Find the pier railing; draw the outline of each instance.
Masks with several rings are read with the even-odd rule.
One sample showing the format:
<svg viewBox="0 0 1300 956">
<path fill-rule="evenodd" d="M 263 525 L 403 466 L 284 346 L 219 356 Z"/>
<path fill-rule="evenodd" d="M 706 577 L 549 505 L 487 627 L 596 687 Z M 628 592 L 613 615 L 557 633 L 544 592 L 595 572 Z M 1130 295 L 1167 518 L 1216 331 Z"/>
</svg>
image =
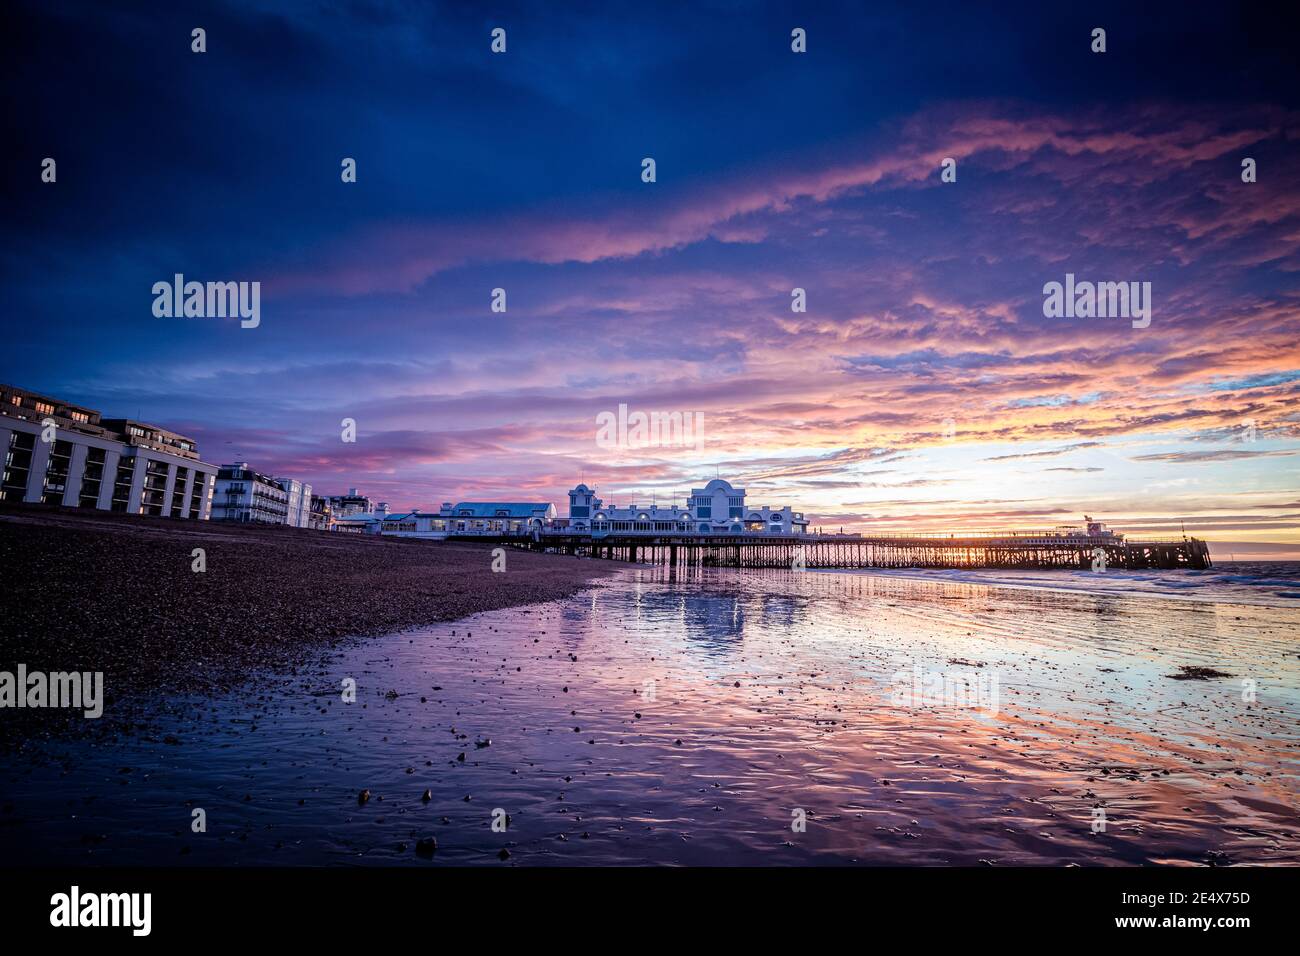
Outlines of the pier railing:
<svg viewBox="0 0 1300 956">
<path fill-rule="evenodd" d="M 1116 544 L 1171 545 L 1194 540 L 1186 537 L 1170 538 L 1140 538 L 1116 534 L 1057 534 L 1050 532 L 1005 531 L 941 532 L 881 532 L 861 533 L 815 532 L 795 533 L 783 530 L 744 531 L 740 532 L 720 531 L 700 532 L 687 528 L 674 530 L 626 529 L 610 532 L 576 532 L 569 528 L 545 528 L 540 533 L 546 538 L 588 537 L 598 540 L 627 537 L 648 538 L 665 537 L 688 538 L 706 541 L 740 539 L 766 541 L 791 538 L 807 541 L 914 541 L 955 542 L 1004 540 L 1022 542 L 1038 541 L 1069 544 L 1084 542 L 1100 544 Z M 458 534 L 500 534 L 488 531 L 467 532 Z M 529 535 L 531 531 L 521 530 L 518 535 Z"/>
<path fill-rule="evenodd" d="M 1138 541 L 1109 536 L 1020 536 L 830 535 L 710 534 L 667 532 L 618 533 L 601 536 L 552 532 L 533 535 L 472 536 L 472 540 L 498 542 L 516 547 L 640 563 L 748 568 L 820 569 L 889 568 L 1000 568 L 1039 569 L 1170 568 L 1203 569 L 1212 566 L 1207 544 L 1195 538 L 1161 541 Z"/>
</svg>

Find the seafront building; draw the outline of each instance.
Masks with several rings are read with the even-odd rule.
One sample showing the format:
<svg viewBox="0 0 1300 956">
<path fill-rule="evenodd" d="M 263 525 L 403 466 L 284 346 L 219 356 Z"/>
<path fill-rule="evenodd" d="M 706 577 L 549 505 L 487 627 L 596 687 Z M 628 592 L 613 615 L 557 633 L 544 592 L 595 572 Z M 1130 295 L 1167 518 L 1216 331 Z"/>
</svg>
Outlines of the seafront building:
<svg viewBox="0 0 1300 956">
<path fill-rule="evenodd" d="M 309 507 L 307 527 L 313 530 L 327 531 L 332 529 L 333 517 L 330 501 L 328 497 L 311 494 Z"/>
<path fill-rule="evenodd" d="M 764 534 L 799 535 L 807 533 L 808 523 L 802 512 L 794 512 L 790 506 L 776 509 L 766 505 L 754 507 L 746 504 L 746 491 L 719 478 L 710 481 L 702 488 L 693 489 L 685 506 L 660 506 L 653 504 L 606 505 L 588 485 L 580 484 L 569 492 L 569 519 L 555 526 L 577 534 L 588 533 L 597 536 L 612 533 L 629 533 Z"/>
<path fill-rule="evenodd" d="M 339 532 L 367 534 L 378 534 L 382 532 L 384 521 L 389 517 L 389 507 L 387 502 L 378 502 L 372 509 L 363 512 L 351 511 L 341 515 L 336 514 L 333 519 L 332 530 Z"/>
<path fill-rule="evenodd" d="M 311 500 L 311 485 L 292 478 L 276 478 L 278 482 L 288 495 L 286 522 L 289 526 L 297 528 L 305 528 L 309 526 L 309 520 Z"/>
<path fill-rule="evenodd" d="M 218 467 L 201 461 L 193 439 L 131 419 L 103 419 L 96 411 L 8 385 L 0 385 L 0 447 L 6 449 L 0 501 L 27 501 L 158 516 L 283 525 L 336 532 L 440 539 L 454 535 L 574 535 L 594 537 L 634 534 L 715 535 L 804 535 L 808 529 L 807 519 L 790 507 L 749 506 L 745 490 L 719 478 L 693 490 L 684 505 L 607 504 L 582 482 L 569 492 L 569 514 L 561 519 L 552 502 L 445 501 L 437 512 L 416 510 L 392 513 L 385 501 L 376 503 L 353 487 L 344 495 L 314 495 L 310 483 L 259 473 L 243 460 Z"/>
<path fill-rule="evenodd" d="M 381 515 L 374 513 L 355 517 L 355 522 L 369 532 L 404 537 L 443 538 L 452 535 L 549 534 L 587 535 L 597 539 L 611 534 L 754 535 L 805 535 L 809 525 L 803 513 L 786 507 L 748 506 L 746 491 L 718 478 L 694 489 L 685 505 L 629 504 L 624 506 L 606 505 L 587 484 L 580 484 L 569 492 L 569 515 L 560 519 L 552 502 L 476 502 L 444 503 L 438 512 L 414 511 Z"/>
<path fill-rule="evenodd" d="M 369 513 L 374 510 L 371 499 L 367 496 L 359 494 L 358 488 L 350 488 L 346 495 L 330 496 L 328 500 L 330 505 L 331 512 L 336 519 L 353 515 Z"/>
<path fill-rule="evenodd" d="M 268 524 L 281 524 L 298 528 L 310 528 L 312 494 L 310 485 L 296 479 L 268 476 L 251 469 L 246 461 L 221 466 L 218 473 L 212 511 L 212 520 Z"/>
<path fill-rule="evenodd" d="M 542 530 L 553 525 L 557 514 L 554 504 L 549 502 L 460 502 L 454 504 L 445 502 L 434 520 L 435 526 L 443 524 L 450 533 L 525 533 Z"/>
<path fill-rule="evenodd" d="M 386 515 L 379 530 L 383 534 L 399 536 L 426 537 L 443 537 L 454 534 L 524 534 L 549 530 L 556 520 L 556 509 L 552 502 L 444 502 L 437 513 L 416 511 Z"/>
<path fill-rule="evenodd" d="M 194 440 L 154 425 L 130 419 L 104 419 L 98 411 L 7 384 L 0 384 L 0 447 L 5 450 L 4 470 L 0 480 L 0 500 L 33 502 L 146 515 L 201 520 L 209 519 L 217 466 L 201 461 Z"/>
<path fill-rule="evenodd" d="M 251 470 L 246 461 L 221 466 L 218 472 L 212 510 L 212 520 L 249 523 L 286 524 L 288 515 L 288 494 L 276 479 Z"/>
</svg>

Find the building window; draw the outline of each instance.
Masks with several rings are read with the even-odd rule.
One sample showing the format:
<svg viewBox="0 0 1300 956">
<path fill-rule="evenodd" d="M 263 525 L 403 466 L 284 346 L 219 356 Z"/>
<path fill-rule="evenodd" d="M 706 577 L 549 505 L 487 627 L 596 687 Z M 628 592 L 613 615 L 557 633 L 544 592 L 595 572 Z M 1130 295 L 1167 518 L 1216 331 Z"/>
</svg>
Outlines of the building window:
<svg viewBox="0 0 1300 956">
<path fill-rule="evenodd" d="M 79 507 L 97 508 L 102 482 L 105 459 L 105 449 L 90 446 L 87 450 L 87 455 L 83 473 L 78 502 Z"/>
<path fill-rule="evenodd" d="M 188 469 L 184 467 L 177 467 L 173 490 L 170 513 L 175 516 L 181 518 L 186 517 L 185 496 L 185 487 L 189 473 Z"/>
<path fill-rule="evenodd" d="M 145 463 L 145 479 L 142 491 L 139 513 L 152 516 L 164 516 L 169 512 L 165 496 L 165 490 L 169 467 L 166 462 L 149 459 Z"/>
<path fill-rule="evenodd" d="M 189 512 L 189 517 L 194 520 L 198 520 L 201 516 L 203 493 L 208 481 L 207 475 L 200 473 L 196 473 L 194 477 L 193 488 L 190 501 Z"/>
<path fill-rule="evenodd" d="M 129 500 L 134 469 L 134 459 L 120 459 L 116 472 L 113 493 L 111 501 L 111 511 L 126 512 Z"/>
<path fill-rule="evenodd" d="M 25 495 L 35 438 L 34 434 L 16 431 L 11 433 L 9 445 L 6 456 L 3 478 L 0 482 L 0 500 L 22 501 Z"/>
<path fill-rule="evenodd" d="M 72 445 L 68 441 L 56 440 L 48 456 L 41 502 L 47 504 L 62 504 L 69 472 Z"/>
</svg>

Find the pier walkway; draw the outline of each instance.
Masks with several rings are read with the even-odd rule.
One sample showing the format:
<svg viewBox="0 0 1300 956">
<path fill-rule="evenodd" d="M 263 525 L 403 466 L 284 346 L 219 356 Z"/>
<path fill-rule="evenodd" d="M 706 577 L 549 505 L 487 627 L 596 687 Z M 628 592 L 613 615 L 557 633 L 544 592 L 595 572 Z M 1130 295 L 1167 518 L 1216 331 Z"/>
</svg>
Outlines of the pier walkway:
<svg viewBox="0 0 1300 956">
<path fill-rule="evenodd" d="M 826 569 L 909 568 L 1089 569 L 1104 562 L 1106 568 L 1139 569 L 1206 569 L 1212 566 L 1207 544 L 1199 539 L 1135 540 L 1112 536 L 1021 536 L 831 535 L 737 535 L 676 533 L 587 535 L 547 532 L 526 535 L 466 535 L 463 540 L 635 563 L 742 568 Z"/>
</svg>

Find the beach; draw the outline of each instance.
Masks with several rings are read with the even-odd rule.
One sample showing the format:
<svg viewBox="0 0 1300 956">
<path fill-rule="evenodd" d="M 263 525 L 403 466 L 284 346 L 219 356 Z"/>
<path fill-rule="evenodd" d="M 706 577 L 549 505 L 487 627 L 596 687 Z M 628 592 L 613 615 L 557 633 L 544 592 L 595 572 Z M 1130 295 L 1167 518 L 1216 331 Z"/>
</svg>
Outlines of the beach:
<svg viewBox="0 0 1300 956">
<path fill-rule="evenodd" d="M 40 852 L 50 862 L 113 865 L 928 865 L 1263 865 L 1300 863 L 1297 768 L 1300 703 L 1299 613 L 1293 608 L 1129 595 L 842 573 L 624 567 L 583 591 L 530 607 L 498 610 L 332 646 L 310 668 L 256 670 L 226 691 L 172 695 L 149 731 L 101 745 L 70 739 L 52 741 L 4 772 L 0 843 L 10 853 Z M 191 828 L 201 808 L 207 830 Z"/>
<path fill-rule="evenodd" d="M 611 570 L 598 562 L 512 551 L 506 556 L 506 573 L 493 573 L 491 547 L 230 523 L 173 521 L 131 515 L 0 505 L 0 578 L 4 585 L 0 667 L 53 671 L 103 671 L 109 700 L 132 705 L 147 694 L 160 701 L 175 693 L 227 689 L 256 669 L 298 666 L 342 638 L 379 635 L 483 611 L 549 601 L 571 594 Z M 32 712 L 10 712 L 7 737 L 28 725 Z M 203 571 L 196 571 L 194 549 L 203 549 Z M 113 723 L 115 707 L 105 717 Z"/>
</svg>

